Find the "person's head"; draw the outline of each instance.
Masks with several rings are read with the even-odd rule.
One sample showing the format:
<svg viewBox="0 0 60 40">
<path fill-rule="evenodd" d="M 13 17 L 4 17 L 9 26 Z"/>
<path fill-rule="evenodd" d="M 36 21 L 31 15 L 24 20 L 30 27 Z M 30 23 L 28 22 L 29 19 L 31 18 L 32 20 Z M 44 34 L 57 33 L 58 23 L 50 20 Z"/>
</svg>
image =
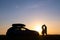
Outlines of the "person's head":
<svg viewBox="0 0 60 40">
<path fill-rule="evenodd" d="M 46 29 L 48 27 L 45 25 L 46 24 L 42 25 L 42 29 Z"/>
<path fill-rule="evenodd" d="M 25 24 L 23 24 L 19 23 L 21 24 L 17 23 L 16 24 L 12 24 L 13 27 L 20 28 L 24 28 L 25 26 Z"/>
</svg>

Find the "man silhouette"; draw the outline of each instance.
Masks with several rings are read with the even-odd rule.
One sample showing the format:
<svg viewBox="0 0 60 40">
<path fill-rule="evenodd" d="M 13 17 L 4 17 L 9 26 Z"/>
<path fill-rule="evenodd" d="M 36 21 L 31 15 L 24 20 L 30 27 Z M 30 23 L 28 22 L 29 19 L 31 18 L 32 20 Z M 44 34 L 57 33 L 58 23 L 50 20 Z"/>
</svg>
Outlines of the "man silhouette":
<svg viewBox="0 0 60 40">
<path fill-rule="evenodd" d="M 23 24 L 12 24 L 12 27 L 8 29 L 8 30 L 6 34 L 7 40 L 39 40 L 39 36 L 38 32 L 30 30 L 24 27 L 26 26 Z"/>
<path fill-rule="evenodd" d="M 44 35 L 42 36 L 47 35 L 47 27 L 44 23 L 44 25 L 42 25 L 42 35 Z"/>
</svg>

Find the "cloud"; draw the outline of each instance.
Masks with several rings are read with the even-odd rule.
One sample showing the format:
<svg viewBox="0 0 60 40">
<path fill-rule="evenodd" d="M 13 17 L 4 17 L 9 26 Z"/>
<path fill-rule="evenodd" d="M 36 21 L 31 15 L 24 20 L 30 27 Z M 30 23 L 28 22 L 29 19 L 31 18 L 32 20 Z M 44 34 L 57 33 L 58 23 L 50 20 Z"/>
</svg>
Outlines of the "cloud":
<svg viewBox="0 0 60 40">
<path fill-rule="evenodd" d="M 38 8 L 47 6 L 47 3 L 45 2 L 37 2 L 39 3 L 30 4 L 26 6 L 27 9 L 34 8 Z"/>
<path fill-rule="evenodd" d="M 20 7 L 16 5 L 16 8 L 18 8 Z"/>
<path fill-rule="evenodd" d="M 34 5 L 28 7 L 30 8 L 38 8 L 40 6 L 36 4 Z"/>
<path fill-rule="evenodd" d="M 34 5 L 30 5 L 26 6 L 27 9 L 34 8 L 36 8 L 41 7 L 37 4 L 32 4 Z"/>
</svg>

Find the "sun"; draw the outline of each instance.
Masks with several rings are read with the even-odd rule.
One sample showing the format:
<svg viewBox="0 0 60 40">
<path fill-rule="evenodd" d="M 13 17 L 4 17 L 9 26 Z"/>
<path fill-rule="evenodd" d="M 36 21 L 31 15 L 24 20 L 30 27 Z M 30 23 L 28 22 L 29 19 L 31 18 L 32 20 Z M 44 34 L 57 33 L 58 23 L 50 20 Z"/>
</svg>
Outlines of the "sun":
<svg viewBox="0 0 60 40">
<path fill-rule="evenodd" d="M 34 30 L 38 32 L 39 32 L 40 35 L 42 30 L 40 25 L 36 25 L 35 27 L 34 25 Z"/>
</svg>

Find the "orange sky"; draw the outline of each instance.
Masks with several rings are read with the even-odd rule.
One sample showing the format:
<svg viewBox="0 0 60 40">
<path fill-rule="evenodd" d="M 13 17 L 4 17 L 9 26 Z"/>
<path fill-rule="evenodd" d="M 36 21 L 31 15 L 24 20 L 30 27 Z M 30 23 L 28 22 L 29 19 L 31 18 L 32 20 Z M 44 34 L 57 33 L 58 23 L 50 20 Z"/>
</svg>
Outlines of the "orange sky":
<svg viewBox="0 0 60 40">
<path fill-rule="evenodd" d="M 52 22 L 48 21 L 50 22 L 46 21 L 42 22 L 37 21 L 33 22 L 35 21 L 32 22 L 28 23 L 30 24 L 26 23 L 26 28 L 31 29 L 29 30 L 33 30 L 37 27 L 34 26 L 39 26 L 40 24 L 40 27 L 45 23 L 47 27 L 47 33 L 50 34 L 60 34 L 59 29 L 60 31 L 60 26 L 59 28 L 60 24 L 59 26 L 60 22 L 58 22 L 52 21 L 54 22 L 50 21 Z M 10 28 L 12 24 L 7 25 L 6 23 L 5 25 L 2 25 L 6 27 L 2 28 L 4 27 L 0 27 L 0 34 L 6 34 L 7 29 L 9 29 Z M 41 35 L 41 30 L 40 33 Z M 36 30 L 35 29 L 35 31 L 36 31 Z"/>
</svg>

